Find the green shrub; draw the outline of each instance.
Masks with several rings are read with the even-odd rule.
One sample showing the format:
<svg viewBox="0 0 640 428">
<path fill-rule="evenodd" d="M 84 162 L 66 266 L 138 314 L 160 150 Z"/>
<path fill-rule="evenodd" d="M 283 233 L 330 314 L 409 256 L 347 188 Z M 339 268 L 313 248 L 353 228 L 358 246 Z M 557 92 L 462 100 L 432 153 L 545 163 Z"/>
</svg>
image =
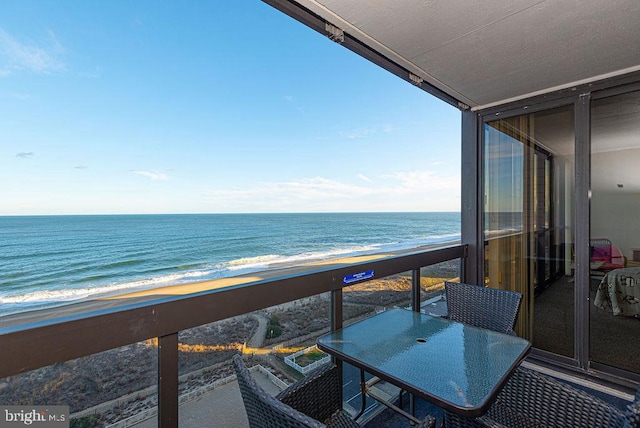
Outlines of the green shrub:
<svg viewBox="0 0 640 428">
<path fill-rule="evenodd" d="M 98 416 L 94 414 L 95 415 L 89 415 L 78 418 L 71 418 L 69 426 L 71 428 L 93 428 L 99 426 L 99 420 Z"/>
<path fill-rule="evenodd" d="M 280 322 L 278 317 L 274 315 L 270 319 L 268 324 L 267 325 L 266 338 L 270 338 L 279 337 L 282 333 L 282 327 L 280 324 Z"/>
</svg>

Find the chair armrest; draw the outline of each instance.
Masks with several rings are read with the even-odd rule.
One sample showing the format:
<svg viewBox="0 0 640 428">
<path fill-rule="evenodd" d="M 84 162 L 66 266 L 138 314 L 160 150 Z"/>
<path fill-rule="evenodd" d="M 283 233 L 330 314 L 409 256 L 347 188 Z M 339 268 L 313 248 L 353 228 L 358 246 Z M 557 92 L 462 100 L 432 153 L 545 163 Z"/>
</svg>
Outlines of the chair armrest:
<svg viewBox="0 0 640 428">
<path fill-rule="evenodd" d="M 276 396 L 277 399 L 295 409 L 313 418 L 323 422 L 328 420 L 337 411 L 342 410 L 341 393 L 341 384 L 337 366 L 329 364 L 311 373 L 306 377 L 291 385 Z"/>
<path fill-rule="evenodd" d="M 627 411 L 625 413 L 625 423 L 624 428 L 635 428 L 640 427 L 640 402 L 637 401 L 627 407 Z"/>
<path fill-rule="evenodd" d="M 336 426 L 351 426 L 344 421 L 345 417 L 337 417 L 336 412 L 342 411 L 341 390 L 341 383 L 337 366 L 331 364 L 318 369 L 299 381 L 293 384 L 278 394 L 276 398 L 285 404 L 319 421 L 326 422 L 328 427 L 333 426 L 329 421 L 336 420 Z M 428 415 L 415 427 L 420 428 L 435 428 L 436 419 Z M 353 421 L 354 426 L 358 425 Z"/>
<path fill-rule="evenodd" d="M 491 418 L 507 425 L 512 425 L 514 418 L 531 421 L 527 423 L 543 427 L 548 426 L 576 426 L 621 427 L 624 422 L 624 414 L 618 409 L 606 402 L 556 379 L 521 366 L 515 372 L 508 381 L 487 414 Z"/>
<path fill-rule="evenodd" d="M 435 428 L 436 424 L 436 419 L 430 415 L 428 415 L 417 425 L 415 425 L 415 427 L 420 428 Z"/>
<path fill-rule="evenodd" d="M 471 419 L 463 418 L 448 412 L 444 413 L 446 427 L 466 427 L 473 428 L 482 427 L 592 427 L 640 427 L 640 401 L 630 405 L 626 414 L 608 403 L 556 379 L 521 366 L 512 375 L 485 416 Z"/>
<path fill-rule="evenodd" d="M 638 387 L 635 395 L 634 402 L 628 405 L 625 414 L 625 423 L 624 428 L 640 427 L 640 387 Z"/>
<path fill-rule="evenodd" d="M 485 416 L 474 418 L 465 418 L 449 412 L 444 411 L 444 426 L 447 428 L 508 428 L 508 427 Z M 526 424 L 521 426 L 527 426 Z"/>
</svg>

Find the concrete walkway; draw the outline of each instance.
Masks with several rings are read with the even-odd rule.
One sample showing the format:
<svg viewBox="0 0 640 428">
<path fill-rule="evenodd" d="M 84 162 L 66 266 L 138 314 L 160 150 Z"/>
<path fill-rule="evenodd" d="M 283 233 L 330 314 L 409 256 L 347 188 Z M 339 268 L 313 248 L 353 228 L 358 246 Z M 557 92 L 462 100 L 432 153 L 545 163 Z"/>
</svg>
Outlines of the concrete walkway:
<svg viewBox="0 0 640 428">
<path fill-rule="evenodd" d="M 267 327 L 269 321 L 266 317 L 258 313 L 254 313 L 250 315 L 259 322 L 256 331 L 247 343 L 247 346 L 251 348 L 261 348 L 265 338 L 266 337 Z"/>
<path fill-rule="evenodd" d="M 223 428 L 249 428 L 248 422 L 237 380 L 224 385 L 206 393 L 193 400 L 180 404 L 179 409 L 179 427 L 186 428 L 218 427 Z M 270 381 L 266 375 L 259 371 L 255 371 L 251 373 L 261 387 L 271 395 L 276 395 L 281 389 Z M 157 428 L 157 415 L 143 421 L 128 425 L 117 425 L 121 427 L 150 428 Z"/>
</svg>

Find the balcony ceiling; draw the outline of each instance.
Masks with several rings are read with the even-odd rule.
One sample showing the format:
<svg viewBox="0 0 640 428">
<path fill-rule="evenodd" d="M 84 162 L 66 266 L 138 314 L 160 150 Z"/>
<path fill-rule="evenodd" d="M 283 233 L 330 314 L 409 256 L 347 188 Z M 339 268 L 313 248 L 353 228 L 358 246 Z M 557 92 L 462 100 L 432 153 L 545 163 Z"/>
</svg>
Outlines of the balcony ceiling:
<svg viewBox="0 0 640 428">
<path fill-rule="evenodd" d="M 640 70 L 640 0 L 513 0 L 508 2 L 492 0 L 292 0 L 372 49 L 459 101 L 475 109 L 482 108 L 629 72 Z"/>
</svg>

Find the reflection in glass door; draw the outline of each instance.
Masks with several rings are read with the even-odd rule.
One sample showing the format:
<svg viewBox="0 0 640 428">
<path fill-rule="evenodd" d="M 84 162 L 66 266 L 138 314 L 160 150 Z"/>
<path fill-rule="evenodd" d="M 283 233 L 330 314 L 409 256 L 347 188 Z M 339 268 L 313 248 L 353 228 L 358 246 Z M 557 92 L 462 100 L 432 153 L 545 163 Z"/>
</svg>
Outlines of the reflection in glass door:
<svg viewBox="0 0 640 428">
<path fill-rule="evenodd" d="M 490 287 L 520 291 L 523 295 L 523 302 L 517 324 L 518 334 L 533 341 L 534 347 L 562 355 L 573 357 L 574 327 L 573 239 L 574 157 L 575 140 L 573 107 L 567 106 L 558 108 L 484 123 L 484 192 L 485 283 Z"/>
<path fill-rule="evenodd" d="M 591 361 L 640 374 L 640 358 L 635 351 L 640 340 L 640 248 L 640 181 L 638 172 L 640 168 L 640 92 L 632 92 L 591 101 L 591 177 L 590 228 L 590 265 L 591 273 L 590 296 L 590 357 Z"/>
</svg>

